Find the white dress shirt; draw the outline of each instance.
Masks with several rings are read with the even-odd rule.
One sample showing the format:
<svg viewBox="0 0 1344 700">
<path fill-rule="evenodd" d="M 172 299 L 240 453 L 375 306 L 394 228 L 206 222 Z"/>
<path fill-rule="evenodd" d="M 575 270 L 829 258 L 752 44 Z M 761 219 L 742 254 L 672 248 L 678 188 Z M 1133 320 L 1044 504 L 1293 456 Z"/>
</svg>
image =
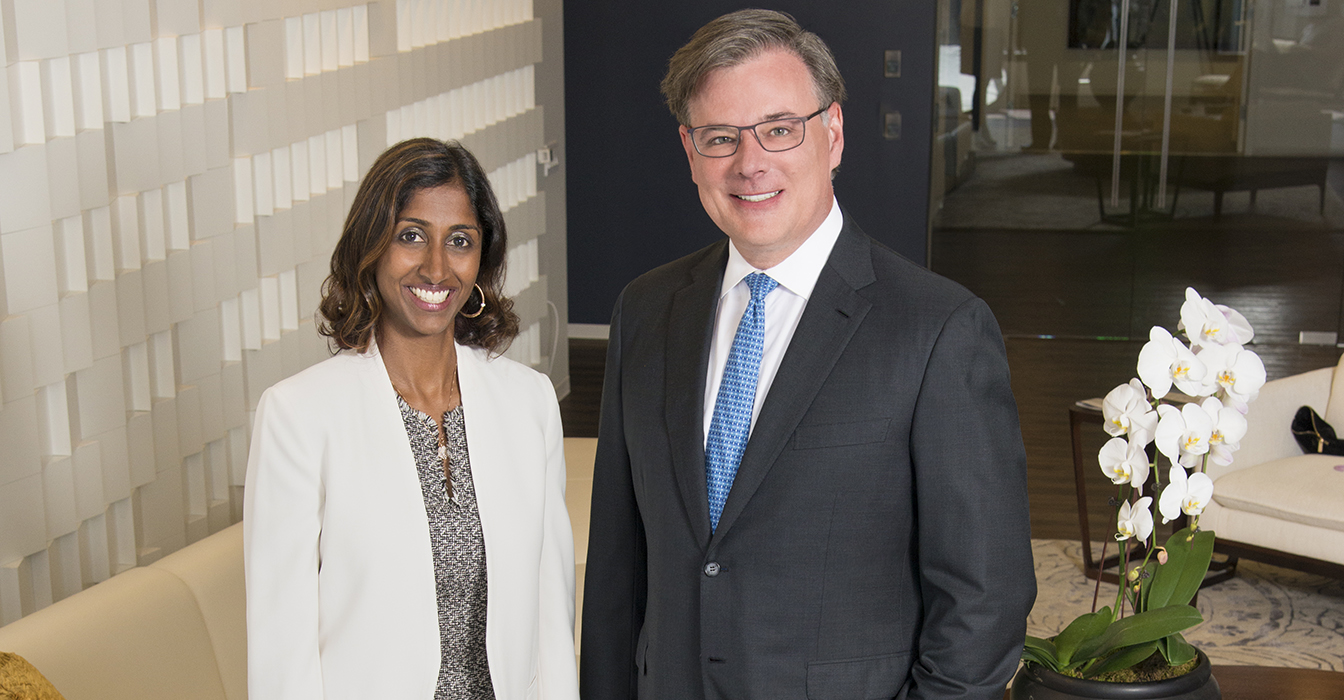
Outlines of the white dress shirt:
<svg viewBox="0 0 1344 700">
<path fill-rule="evenodd" d="M 759 270 L 748 263 L 731 241 L 720 293 L 706 379 L 703 424 L 706 443 L 723 373 L 736 332 L 751 297 L 745 278 L 753 272 L 764 272 L 780 284 L 765 297 L 765 333 L 763 355 L 759 371 L 751 424 L 753 429 L 763 403 L 821 272 L 841 231 L 843 221 L 838 202 L 833 198 L 832 208 L 823 222 L 789 257 L 770 269 Z"/>
</svg>

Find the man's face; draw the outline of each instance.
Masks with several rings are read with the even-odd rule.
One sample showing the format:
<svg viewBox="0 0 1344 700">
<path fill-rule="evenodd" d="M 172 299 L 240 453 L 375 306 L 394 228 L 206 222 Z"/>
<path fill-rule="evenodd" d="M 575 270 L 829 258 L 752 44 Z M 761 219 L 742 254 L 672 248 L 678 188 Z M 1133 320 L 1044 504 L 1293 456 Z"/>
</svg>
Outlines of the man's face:
<svg viewBox="0 0 1344 700">
<path fill-rule="evenodd" d="M 679 132 L 704 209 L 733 242 L 747 261 L 760 270 L 775 266 L 800 246 L 828 215 L 833 199 L 830 171 L 840 163 L 843 149 L 842 113 L 838 103 L 828 108 L 829 124 L 823 124 L 822 114 L 806 121 L 804 142 L 796 148 L 780 152 L 764 151 L 756 137 L 744 131 L 736 153 L 726 158 L 707 158 L 696 151 L 685 126 Z M 784 117 L 803 117 L 819 109 L 809 73 L 801 59 L 787 50 L 770 50 L 736 66 L 711 72 L 689 104 L 692 127 L 714 124 L 742 126 Z"/>
</svg>

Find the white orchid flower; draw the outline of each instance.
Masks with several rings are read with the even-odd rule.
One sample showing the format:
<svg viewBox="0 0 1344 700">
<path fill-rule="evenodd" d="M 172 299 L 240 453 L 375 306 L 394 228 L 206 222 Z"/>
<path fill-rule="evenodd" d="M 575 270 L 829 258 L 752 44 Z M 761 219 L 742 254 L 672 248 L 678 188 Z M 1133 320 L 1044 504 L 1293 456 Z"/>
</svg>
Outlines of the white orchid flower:
<svg viewBox="0 0 1344 700">
<path fill-rule="evenodd" d="M 1134 536 L 1140 540 L 1146 540 L 1153 530 L 1153 517 L 1149 507 L 1152 501 L 1152 497 L 1143 497 L 1131 505 L 1129 502 L 1122 503 L 1119 510 L 1117 521 L 1117 531 L 1115 535 L 1115 540 L 1122 541 Z"/>
<path fill-rule="evenodd" d="M 1192 288 L 1186 288 L 1186 299 L 1180 310 L 1181 321 L 1178 327 L 1186 332 L 1192 346 L 1204 347 L 1229 344 L 1242 345 L 1250 341 L 1253 336 L 1253 330 L 1243 315 L 1225 305 L 1216 305 L 1201 296 Z"/>
<path fill-rule="evenodd" d="M 1150 466 L 1143 442 L 1116 437 L 1108 441 L 1099 452 L 1098 459 L 1103 472 L 1115 485 L 1128 483 L 1138 489 L 1140 494 L 1149 474 Z"/>
<path fill-rule="evenodd" d="M 1160 418 L 1155 434 L 1155 440 L 1158 451 L 1170 459 L 1173 464 L 1178 463 L 1187 467 L 1197 466 L 1201 457 L 1209 451 L 1209 444 L 1215 422 L 1199 404 L 1190 403 L 1178 410 L 1173 406 L 1164 404 L 1157 408 Z"/>
<path fill-rule="evenodd" d="M 1163 524 L 1175 519 L 1183 512 L 1194 517 L 1200 515 L 1211 499 L 1214 487 L 1212 480 L 1205 474 L 1199 472 L 1187 476 L 1184 469 L 1179 466 L 1172 466 L 1169 475 L 1169 482 L 1161 494 L 1159 502 L 1159 510 L 1163 517 Z"/>
<path fill-rule="evenodd" d="M 1210 397 L 1200 405 L 1213 421 L 1214 427 L 1209 440 L 1210 446 L 1209 452 L 1211 460 L 1220 465 L 1227 465 L 1233 463 L 1232 453 L 1239 449 L 1239 443 L 1247 431 L 1247 422 L 1243 414 L 1231 406 L 1224 406 L 1216 397 Z"/>
<path fill-rule="evenodd" d="M 1120 385 L 1107 394 L 1103 402 L 1102 409 L 1104 420 L 1103 427 L 1112 437 L 1130 434 L 1133 439 L 1141 430 L 1146 434 L 1142 440 L 1145 445 L 1152 440 L 1152 436 L 1157 424 L 1158 416 L 1148 402 L 1146 389 L 1140 380 L 1136 378 L 1127 383 Z"/>
<path fill-rule="evenodd" d="M 1219 397 L 1227 399 L 1227 403 L 1243 413 L 1247 411 L 1247 403 L 1255 399 L 1266 381 L 1266 372 L 1263 363 L 1257 354 L 1238 345 L 1222 345 L 1204 347 L 1197 357 L 1205 363 L 1207 369 L 1205 384 L 1206 393 L 1216 393 Z"/>
<path fill-rule="evenodd" d="M 1157 325 L 1150 330 L 1150 341 L 1140 350 L 1137 367 L 1140 380 L 1150 388 L 1155 399 L 1163 398 L 1170 390 L 1173 382 L 1180 391 L 1192 396 L 1207 395 L 1203 382 L 1207 372 L 1205 364 L 1179 340 L 1172 337 L 1169 332 Z"/>
</svg>

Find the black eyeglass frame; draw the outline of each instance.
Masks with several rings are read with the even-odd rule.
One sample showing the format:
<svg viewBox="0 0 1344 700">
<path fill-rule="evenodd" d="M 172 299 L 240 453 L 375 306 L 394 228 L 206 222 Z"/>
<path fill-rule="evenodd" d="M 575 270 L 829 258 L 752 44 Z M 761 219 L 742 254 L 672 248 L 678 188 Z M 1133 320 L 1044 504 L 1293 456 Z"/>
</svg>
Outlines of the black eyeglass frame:
<svg viewBox="0 0 1344 700">
<path fill-rule="evenodd" d="M 721 124 L 712 124 L 689 128 L 687 133 L 696 152 L 703 157 L 712 158 L 723 158 L 735 155 L 741 144 L 743 131 L 748 130 L 752 133 L 763 150 L 774 153 L 784 152 L 797 148 L 804 143 L 806 136 L 806 123 L 811 119 L 829 110 L 829 104 L 804 117 L 779 117 L 762 121 L 752 125 L 740 126 Z M 798 143 L 783 149 L 773 150 L 765 146 L 755 129 L 761 125 L 784 121 L 791 121 L 796 119 L 801 120 L 803 134 Z M 738 129 L 738 135 L 736 144 L 732 152 L 720 155 L 710 155 L 701 151 L 695 139 L 695 131 L 712 128 L 725 129 Z"/>
</svg>

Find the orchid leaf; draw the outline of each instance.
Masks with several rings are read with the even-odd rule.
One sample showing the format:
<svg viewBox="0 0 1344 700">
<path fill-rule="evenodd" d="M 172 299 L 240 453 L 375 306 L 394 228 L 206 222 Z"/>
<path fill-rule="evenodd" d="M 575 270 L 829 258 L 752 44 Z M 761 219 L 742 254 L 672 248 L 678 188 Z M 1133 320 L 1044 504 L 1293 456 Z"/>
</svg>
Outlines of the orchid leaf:
<svg viewBox="0 0 1344 700">
<path fill-rule="evenodd" d="M 1058 672 L 1060 668 L 1054 643 L 1048 640 L 1027 635 L 1022 653 L 1022 660 L 1035 663 L 1054 671 Z"/>
<path fill-rule="evenodd" d="M 1142 612 L 1114 622 L 1100 635 L 1088 639 L 1079 646 L 1075 656 L 1080 659 L 1105 657 L 1120 648 L 1153 642 L 1186 629 L 1202 621 L 1202 617 L 1196 609 L 1188 605 L 1171 605 L 1163 608 Z"/>
<path fill-rule="evenodd" d="M 1197 656 L 1197 650 L 1186 641 L 1181 633 L 1175 633 L 1158 641 L 1158 649 L 1170 666 L 1178 666 L 1189 662 Z"/>
<path fill-rule="evenodd" d="M 1106 672 L 1127 668 L 1143 661 L 1157 652 L 1158 642 L 1150 642 L 1148 643 L 1122 648 L 1086 670 L 1083 675 L 1087 677 L 1093 677 Z"/>
<path fill-rule="evenodd" d="M 1186 605 L 1192 599 L 1202 583 L 1211 561 L 1215 534 L 1211 531 L 1192 532 L 1188 527 L 1174 533 L 1166 542 L 1167 563 L 1158 567 L 1151 584 L 1147 603 L 1150 611 L 1171 605 Z"/>
<path fill-rule="evenodd" d="M 1058 662 L 1061 667 L 1068 667 L 1072 664 L 1075 653 L 1081 645 L 1102 635 L 1112 623 L 1111 609 L 1106 607 L 1096 612 L 1081 615 L 1071 623 L 1053 639 Z M 1083 659 L 1091 658 L 1090 654 Z"/>
<path fill-rule="evenodd" d="M 1147 575 L 1140 578 L 1141 585 L 1140 594 L 1136 603 L 1136 612 L 1142 612 L 1151 609 L 1150 602 L 1152 585 L 1155 579 L 1159 565 L 1156 560 L 1150 560 L 1144 565 L 1143 570 Z"/>
</svg>

